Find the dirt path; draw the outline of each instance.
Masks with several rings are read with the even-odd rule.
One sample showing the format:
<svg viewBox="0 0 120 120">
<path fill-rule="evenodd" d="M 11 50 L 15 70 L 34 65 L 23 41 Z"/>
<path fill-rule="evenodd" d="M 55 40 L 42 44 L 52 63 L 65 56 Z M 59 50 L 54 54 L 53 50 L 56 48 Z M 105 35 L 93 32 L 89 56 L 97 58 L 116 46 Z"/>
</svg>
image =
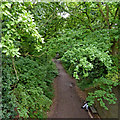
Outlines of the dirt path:
<svg viewBox="0 0 120 120">
<path fill-rule="evenodd" d="M 75 79 L 72 78 L 67 74 L 59 60 L 53 60 L 56 64 L 57 67 L 59 71 L 59 75 L 56 77 L 55 82 L 55 98 L 53 102 L 53 106 L 52 104 L 51 109 L 49 113 L 48 114 L 48 118 L 90 118 L 88 114 L 89 113 L 80 107 L 83 105 L 83 100 L 81 99 L 80 98 L 77 93 L 75 89 Z"/>
</svg>

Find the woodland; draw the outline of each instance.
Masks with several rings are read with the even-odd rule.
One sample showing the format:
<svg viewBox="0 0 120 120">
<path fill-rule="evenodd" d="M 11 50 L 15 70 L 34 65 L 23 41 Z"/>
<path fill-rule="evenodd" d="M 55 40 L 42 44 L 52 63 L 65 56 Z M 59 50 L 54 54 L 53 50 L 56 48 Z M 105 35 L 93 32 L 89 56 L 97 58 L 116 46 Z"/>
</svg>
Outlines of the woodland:
<svg viewBox="0 0 120 120">
<path fill-rule="evenodd" d="M 96 99 L 104 109 L 109 110 L 105 103 L 106 100 L 108 104 L 116 104 L 116 99 L 114 91 L 113 93 L 113 88 L 120 85 L 119 78 L 119 68 L 120 70 L 119 62 L 120 56 L 119 52 L 120 38 L 119 39 L 120 31 L 120 2 L 2 2 L 0 6 L 2 11 L 1 19 L 2 27 L 1 41 L 0 46 L 2 49 L 2 98 L 2 111 L 0 115 L 4 119 L 13 119 L 19 113 L 20 118 L 46 118 L 46 113 L 49 109 L 52 103 L 52 100 L 54 96 L 53 82 L 54 78 L 58 75 L 58 71 L 55 65 L 51 60 L 56 57 L 56 54 L 59 54 L 59 59 L 68 73 L 75 78 L 78 86 L 82 90 L 95 88 L 94 92 L 89 92 L 86 100 L 89 101 L 89 106 L 93 105 Z"/>
</svg>

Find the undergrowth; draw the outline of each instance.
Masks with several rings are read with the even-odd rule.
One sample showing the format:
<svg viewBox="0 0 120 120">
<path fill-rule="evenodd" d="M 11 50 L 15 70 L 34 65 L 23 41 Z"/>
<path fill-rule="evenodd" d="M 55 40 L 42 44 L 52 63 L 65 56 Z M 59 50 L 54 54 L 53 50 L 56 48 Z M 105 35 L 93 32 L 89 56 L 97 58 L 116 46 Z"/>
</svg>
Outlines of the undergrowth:
<svg viewBox="0 0 120 120">
<path fill-rule="evenodd" d="M 77 81 L 77 85 L 83 90 L 88 90 L 88 94 L 87 101 L 89 101 L 89 106 L 91 106 L 96 100 L 101 103 L 99 104 L 103 107 L 107 110 L 108 110 L 107 106 L 105 105 L 104 101 L 108 101 L 109 104 L 115 104 L 117 99 L 116 99 L 115 95 L 112 91 L 113 87 L 117 86 L 119 84 L 118 75 L 118 57 L 113 57 L 110 53 L 111 48 L 113 44 L 113 37 L 117 39 L 118 38 L 113 36 L 118 36 L 118 31 L 116 30 L 113 31 L 113 29 L 109 30 L 105 29 L 93 32 L 91 32 L 86 29 L 82 28 L 78 30 L 66 30 L 63 35 L 59 37 L 50 41 L 49 46 L 49 50 L 52 54 L 54 56 L 58 52 L 61 58 L 60 59 L 68 73 L 72 75 Z"/>
<path fill-rule="evenodd" d="M 49 108 L 52 103 L 52 101 L 51 100 L 54 94 L 53 93 L 53 88 L 52 83 L 53 85 L 53 78 L 58 74 L 54 63 L 50 61 L 48 61 L 44 62 L 41 60 L 46 58 L 43 56 L 42 58 L 28 57 L 23 57 L 15 58 L 14 63 L 15 63 L 18 79 L 17 78 L 15 74 L 15 72 L 13 68 L 12 59 L 8 57 L 4 56 L 3 57 L 3 89 L 2 87 L 3 96 L 2 100 L 3 106 L 3 118 L 16 118 L 14 117 L 18 114 L 15 113 L 15 108 L 17 108 L 17 112 L 18 112 L 20 117 L 25 118 L 42 118 L 46 117 L 46 112 Z"/>
</svg>

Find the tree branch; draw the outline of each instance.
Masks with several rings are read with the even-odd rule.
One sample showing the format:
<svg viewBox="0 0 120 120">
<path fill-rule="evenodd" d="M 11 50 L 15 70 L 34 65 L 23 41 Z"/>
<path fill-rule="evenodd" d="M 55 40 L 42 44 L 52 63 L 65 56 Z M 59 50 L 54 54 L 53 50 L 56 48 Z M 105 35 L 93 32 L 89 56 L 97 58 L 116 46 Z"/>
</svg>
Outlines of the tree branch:
<svg viewBox="0 0 120 120">
<path fill-rule="evenodd" d="M 100 12 L 102 15 L 104 19 L 107 23 L 108 27 L 109 25 L 109 23 L 107 17 L 106 18 L 101 8 L 99 2 L 97 5 L 99 8 Z M 109 8 L 107 11 L 107 15 L 108 13 Z"/>
<path fill-rule="evenodd" d="M 106 8 L 107 10 L 106 15 L 106 19 L 108 27 L 110 30 L 109 18 L 109 8 L 107 4 L 106 3 Z"/>
<path fill-rule="evenodd" d="M 116 19 L 119 9 L 119 7 L 118 7 L 115 13 L 114 20 Z M 114 23 L 112 22 L 110 26 L 110 29 Z"/>
<path fill-rule="evenodd" d="M 85 13 L 88 19 L 89 24 L 91 23 L 91 20 L 87 12 L 87 5 L 86 8 L 86 12 Z M 94 31 L 90 25 L 89 26 L 88 24 L 89 29 L 93 32 Z"/>
<path fill-rule="evenodd" d="M 114 19 L 116 19 L 118 11 L 119 11 L 119 7 L 118 7 L 115 13 Z"/>
<path fill-rule="evenodd" d="M 17 80 L 19 81 L 16 68 L 15 67 L 14 59 L 12 58 L 13 67 L 16 75 Z"/>
</svg>

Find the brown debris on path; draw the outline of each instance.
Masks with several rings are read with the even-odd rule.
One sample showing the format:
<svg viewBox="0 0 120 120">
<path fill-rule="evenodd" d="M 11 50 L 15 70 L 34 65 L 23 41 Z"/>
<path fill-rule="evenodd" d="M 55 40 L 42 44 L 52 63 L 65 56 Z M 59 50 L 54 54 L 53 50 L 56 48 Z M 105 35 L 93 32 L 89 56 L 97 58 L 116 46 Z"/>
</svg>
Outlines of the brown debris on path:
<svg viewBox="0 0 120 120">
<path fill-rule="evenodd" d="M 89 113 L 80 107 L 83 105 L 83 101 L 79 96 L 76 91 L 76 84 L 75 79 L 72 78 L 67 74 L 59 60 L 53 60 L 56 64 L 57 67 L 59 71 L 59 75 L 55 78 L 54 84 L 56 85 L 54 85 L 55 91 L 55 97 L 53 101 L 53 104 L 50 109 L 50 113 L 49 111 L 47 115 L 48 117 L 49 118 L 90 118 L 88 114 Z"/>
</svg>

